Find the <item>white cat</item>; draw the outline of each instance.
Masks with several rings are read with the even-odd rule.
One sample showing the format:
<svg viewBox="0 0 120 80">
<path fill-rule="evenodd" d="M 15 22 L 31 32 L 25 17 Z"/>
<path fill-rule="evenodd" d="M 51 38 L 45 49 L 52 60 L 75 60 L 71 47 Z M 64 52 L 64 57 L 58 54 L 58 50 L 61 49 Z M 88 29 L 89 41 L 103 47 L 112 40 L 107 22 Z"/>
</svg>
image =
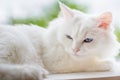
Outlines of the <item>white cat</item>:
<svg viewBox="0 0 120 80">
<path fill-rule="evenodd" d="M 99 16 L 93 16 L 87 15 L 76 10 L 73 10 L 64 5 L 65 4 L 60 3 L 61 13 L 61 14 L 56 20 L 52 21 L 47 29 L 41 28 L 37 26 L 33 25 L 19 25 L 13 26 L 1 25 L 0 28 L 0 80 L 42 80 L 46 74 L 51 73 L 62 73 L 88 71 L 104 71 L 111 70 L 112 68 L 113 62 L 117 54 L 118 48 L 118 43 L 114 34 L 113 31 L 112 27 L 110 26 L 112 21 L 112 15 L 110 12 L 106 12 L 102 14 Z"/>
</svg>

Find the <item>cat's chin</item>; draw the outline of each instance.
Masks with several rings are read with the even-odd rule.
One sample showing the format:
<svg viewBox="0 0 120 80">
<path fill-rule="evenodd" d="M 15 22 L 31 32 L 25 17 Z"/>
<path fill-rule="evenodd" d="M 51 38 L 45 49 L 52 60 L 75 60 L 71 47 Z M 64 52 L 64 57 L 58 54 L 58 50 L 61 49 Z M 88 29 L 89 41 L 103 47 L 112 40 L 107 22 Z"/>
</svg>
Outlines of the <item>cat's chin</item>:
<svg viewBox="0 0 120 80">
<path fill-rule="evenodd" d="M 77 59 L 78 60 L 89 56 L 86 54 L 71 54 L 71 56 L 73 59 Z"/>
</svg>

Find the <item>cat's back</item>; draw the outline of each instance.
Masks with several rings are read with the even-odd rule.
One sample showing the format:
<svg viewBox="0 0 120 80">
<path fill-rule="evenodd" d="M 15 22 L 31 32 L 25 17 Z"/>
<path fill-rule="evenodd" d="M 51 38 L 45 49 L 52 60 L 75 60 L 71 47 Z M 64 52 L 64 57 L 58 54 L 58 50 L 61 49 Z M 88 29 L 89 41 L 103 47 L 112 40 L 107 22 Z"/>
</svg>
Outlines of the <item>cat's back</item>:
<svg viewBox="0 0 120 80">
<path fill-rule="evenodd" d="M 23 36 L 24 36 L 30 39 L 42 37 L 44 34 L 46 30 L 43 28 L 39 27 L 35 25 L 0 25 L 0 33 L 8 33 L 15 36 L 16 35 L 18 37 Z M 18 36 L 18 35 L 19 35 L 20 36 Z"/>
<path fill-rule="evenodd" d="M 25 34 L 28 38 L 36 50 L 38 54 L 41 54 L 44 46 L 45 41 L 44 43 L 45 40 L 45 38 L 47 31 L 47 29 L 45 28 L 39 27 L 41 26 L 33 25 L 16 25 L 16 28 Z"/>
<path fill-rule="evenodd" d="M 38 43 L 38 39 L 40 41 L 42 41 L 42 36 L 41 36 L 44 31 L 44 29 L 40 28 L 42 29 L 35 27 L 31 27 L 28 25 L 14 25 L 16 26 L 8 25 L 0 25 L 0 51 L 1 49 L 0 54 L 0 56 L 4 56 L 9 58 L 9 61 L 17 63 L 16 62 L 23 60 L 22 62 L 24 61 L 23 58 L 24 57 L 31 57 L 31 58 L 36 55 L 36 50 L 39 50 L 36 48 L 40 48 L 38 47 L 39 43 L 42 45 L 39 41 Z M 25 60 L 29 58 L 24 58 Z M 12 55 L 10 58 L 9 55 Z M 7 63 L 9 62 L 6 59 Z M 3 63 L 2 59 L 0 62 L 2 61 Z M 18 57 L 15 56 L 17 55 Z M 27 61 L 29 61 L 28 59 Z"/>
</svg>

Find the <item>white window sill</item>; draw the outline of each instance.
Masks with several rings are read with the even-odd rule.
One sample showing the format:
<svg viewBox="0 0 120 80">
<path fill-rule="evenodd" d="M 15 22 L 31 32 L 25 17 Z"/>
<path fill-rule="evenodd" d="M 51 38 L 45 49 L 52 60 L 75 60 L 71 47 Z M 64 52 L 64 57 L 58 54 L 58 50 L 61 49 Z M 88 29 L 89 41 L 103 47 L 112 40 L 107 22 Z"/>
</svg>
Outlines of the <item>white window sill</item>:
<svg viewBox="0 0 120 80">
<path fill-rule="evenodd" d="M 88 72 L 78 73 L 64 74 L 54 74 L 48 75 L 46 79 L 44 80 L 71 80 L 69 79 L 76 80 L 120 80 L 120 66 L 116 66 L 114 71 L 102 72 Z"/>
</svg>

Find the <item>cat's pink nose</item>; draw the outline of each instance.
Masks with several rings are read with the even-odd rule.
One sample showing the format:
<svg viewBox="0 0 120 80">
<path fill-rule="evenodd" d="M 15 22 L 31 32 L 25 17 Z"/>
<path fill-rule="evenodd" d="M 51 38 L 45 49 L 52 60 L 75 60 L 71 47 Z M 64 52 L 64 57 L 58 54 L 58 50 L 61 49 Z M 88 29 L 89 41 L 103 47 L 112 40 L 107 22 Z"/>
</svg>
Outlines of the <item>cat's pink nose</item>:
<svg viewBox="0 0 120 80">
<path fill-rule="evenodd" d="M 74 49 L 73 50 L 75 54 L 81 50 L 78 48 L 76 48 Z"/>
</svg>

